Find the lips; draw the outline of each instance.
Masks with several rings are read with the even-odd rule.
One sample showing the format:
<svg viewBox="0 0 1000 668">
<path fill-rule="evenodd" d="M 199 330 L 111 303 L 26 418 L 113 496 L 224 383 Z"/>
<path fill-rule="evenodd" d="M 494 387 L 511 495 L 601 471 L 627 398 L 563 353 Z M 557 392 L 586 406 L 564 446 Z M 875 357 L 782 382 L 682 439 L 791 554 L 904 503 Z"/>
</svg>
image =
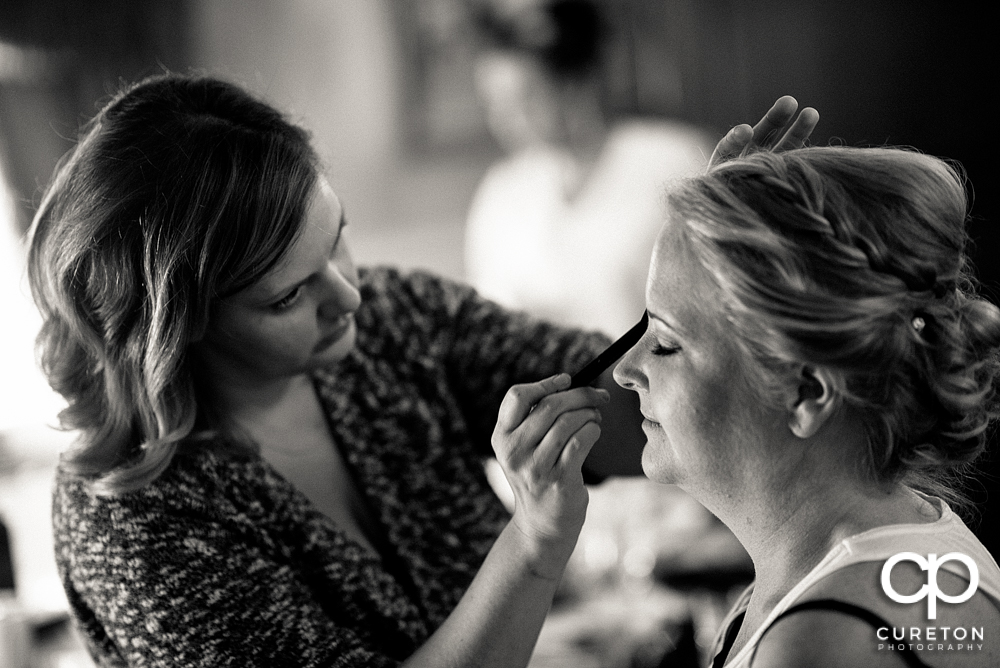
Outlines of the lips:
<svg viewBox="0 0 1000 668">
<path fill-rule="evenodd" d="M 338 318 L 333 329 L 319 340 L 314 349 L 315 352 L 322 351 L 340 340 L 349 330 L 353 323 L 353 313 L 347 313 Z"/>
</svg>

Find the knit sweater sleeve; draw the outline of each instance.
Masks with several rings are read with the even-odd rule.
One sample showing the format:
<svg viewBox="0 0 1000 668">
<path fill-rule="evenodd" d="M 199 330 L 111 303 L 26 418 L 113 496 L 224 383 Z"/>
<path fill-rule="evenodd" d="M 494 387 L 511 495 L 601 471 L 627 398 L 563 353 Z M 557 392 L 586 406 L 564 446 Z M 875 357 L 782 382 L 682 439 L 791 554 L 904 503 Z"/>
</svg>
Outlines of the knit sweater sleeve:
<svg viewBox="0 0 1000 668">
<path fill-rule="evenodd" d="M 54 507 L 57 559 L 74 614 L 100 666 L 291 666 L 382 667 L 399 665 L 396 660 L 373 651 L 357 633 L 337 619 L 354 614 L 350 601 L 321 602 L 309 584 L 308 556 L 299 554 L 271 530 L 273 497 L 241 486 L 248 502 L 242 507 L 232 496 L 204 487 L 220 483 L 211 476 L 177 476 L 168 471 L 164 478 L 137 493 L 109 499 L 92 495 L 84 483 L 62 476 L 57 485 Z"/>
<path fill-rule="evenodd" d="M 389 347 L 404 350 L 418 348 L 420 353 L 403 353 L 401 359 L 424 357 L 426 366 L 444 368 L 453 394 L 461 406 L 465 421 L 474 441 L 488 444 L 497 419 L 498 409 L 505 393 L 514 384 L 537 381 L 560 372 L 576 372 L 611 342 L 602 334 L 555 326 L 524 313 L 506 308 L 480 296 L 470 287 L 423 272 L 402 274 L 390 269 L 369 269 L 363 273 L 363 300 L 377 318 L 406 335 L 397 337 Z M 381 350 L 382 357 L 392 357 L 394 350 Z"/>
</svg>

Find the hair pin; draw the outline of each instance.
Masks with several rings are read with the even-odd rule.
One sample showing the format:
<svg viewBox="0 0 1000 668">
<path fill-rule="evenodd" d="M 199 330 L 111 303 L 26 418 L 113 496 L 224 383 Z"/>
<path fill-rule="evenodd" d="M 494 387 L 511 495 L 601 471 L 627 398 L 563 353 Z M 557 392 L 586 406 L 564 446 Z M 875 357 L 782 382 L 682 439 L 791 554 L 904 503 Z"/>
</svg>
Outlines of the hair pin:
<svg viewBox="0 0 1000 668">
<path fill-rule="evenodd" d="M 913 328 L 919 333 L 925 328 L 926 323 L 923 317 L 915 316 L 911 322 Z"/>
</svg>

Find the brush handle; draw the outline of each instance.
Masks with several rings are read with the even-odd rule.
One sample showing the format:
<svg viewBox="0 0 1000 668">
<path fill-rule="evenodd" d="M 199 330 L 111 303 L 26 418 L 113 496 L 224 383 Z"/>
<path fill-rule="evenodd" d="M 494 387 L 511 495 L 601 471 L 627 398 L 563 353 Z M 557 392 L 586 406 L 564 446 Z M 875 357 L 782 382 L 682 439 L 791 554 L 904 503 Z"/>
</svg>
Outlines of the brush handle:
<svg viewBox="0 0 1000 668">
<path fill-rule="evenodd" d="M 570 388 L 574 388 L 589 385 L 639 341 L 647 329 L 648 321 L 648 315 L 645 311 L 640 321 L 596 357 L 582 369 L 572 376 Z"/>
</svg>

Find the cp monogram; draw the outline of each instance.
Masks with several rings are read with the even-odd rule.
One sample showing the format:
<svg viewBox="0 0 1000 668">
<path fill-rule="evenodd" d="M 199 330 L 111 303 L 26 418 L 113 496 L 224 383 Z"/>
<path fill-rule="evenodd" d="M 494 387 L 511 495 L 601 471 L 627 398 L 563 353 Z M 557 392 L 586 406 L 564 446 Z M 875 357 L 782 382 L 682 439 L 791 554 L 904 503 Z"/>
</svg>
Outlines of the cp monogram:
<svg viewBox="0 0 1000 668">
<path fill-rule="evenodd" d="M 976 592 L 979 581 L 978 566 L 968 555 L 955 552 L 945 554 L 939 559 L 936 554 L 929 554 L 927 559 L 913 552 L 903 552 L 895 555 L 886 561 L 881 572 L 881 583 L 886 595 L 896 602 L 907 604 L 914 603 L 926 597 L 928 601 L 928 620 L 936 619 L 936 608 L 937 598 L 952 604 L 965 602 Z M 922 586 L 916 593 L 909 595 L 902 595 L 895 591 L 890 582 L 892 568 L 901 561 L 913 561 L 923 570 L 928 572 L 928 583 Z M 937 573 L 940 566 L 947 561 L 958 561 L 966 565 L 970 574 L 969 586 L 963 593 L 953 596 L 942 593 L 937 584 Z"/>
</svg>

